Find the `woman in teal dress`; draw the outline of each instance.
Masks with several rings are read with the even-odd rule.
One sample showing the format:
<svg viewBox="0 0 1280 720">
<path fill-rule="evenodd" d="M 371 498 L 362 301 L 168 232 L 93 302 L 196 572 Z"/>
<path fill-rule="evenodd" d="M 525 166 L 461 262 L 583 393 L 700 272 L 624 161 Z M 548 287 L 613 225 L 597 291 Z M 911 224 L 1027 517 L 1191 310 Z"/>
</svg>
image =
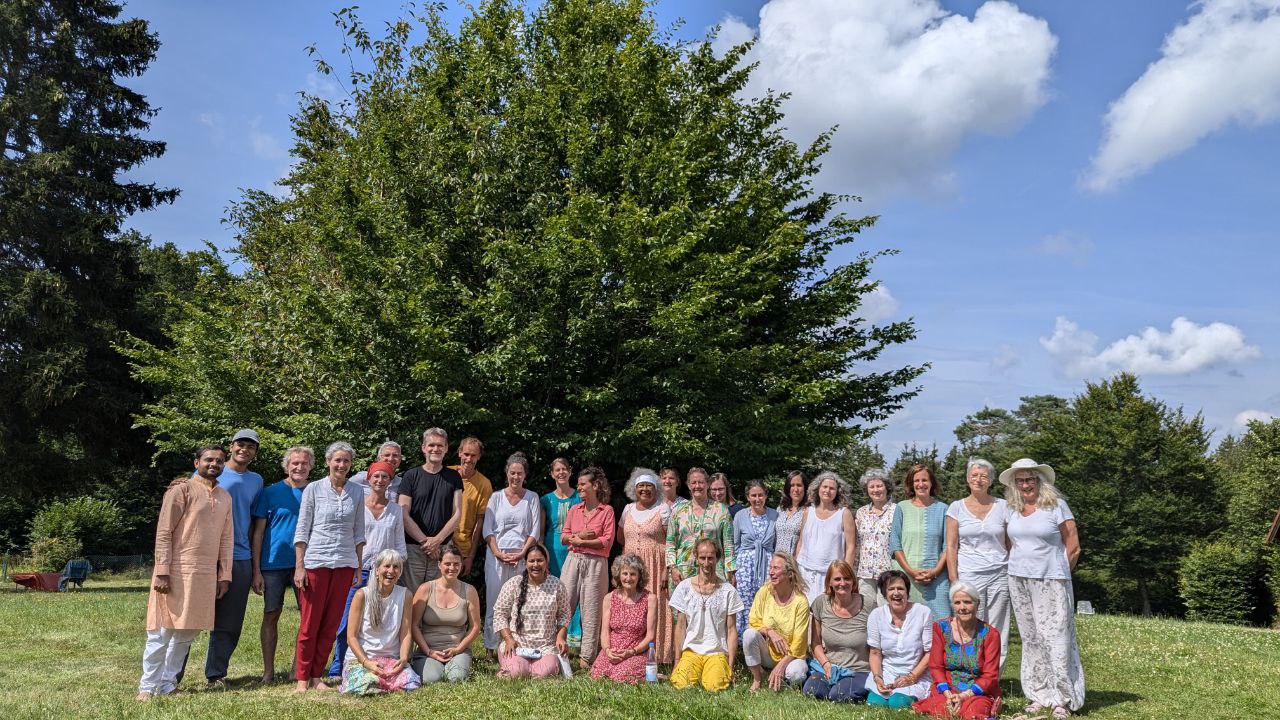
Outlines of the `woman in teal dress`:
<svg viewBox="0 0 1280 720">
<path fill-rule="evenodd" d="M 542 526 L 545 530 L 544 542 L 550 553 L 548 572 L 558 578 L 569 551 L 569 547 L 561 543 L 561 532 L 569 510 L 573 506 L 582 502 L 578 492 L 569 484 L 572 477 L 572 468 L 568 461 L 563 458 L 556 458 L 551 464 L 551 476 L 555 483 L 555 489 L 539 498 L 544 517 Z M 576 609 L 568 630 L 568 641 L 571 646 L 578 647 L 581 641 L 581 630 L 580 611 Z"/>
<path fill-rule="evenodd" d="M 947 504 L 935 500 L 939 489 L 933 470 L 917 463 L 908 470 L 904 479 L 904 493 L 908 499 L 898 503 L 890 534 L 889 551 L 899 566 L 911 579 L 910 599 L 928 606 L 935 620 L 949 617 L 951 613 L 949 593 L 950 583 L 946 568 L 946 535 L 945 531 Z"/>
</svg>

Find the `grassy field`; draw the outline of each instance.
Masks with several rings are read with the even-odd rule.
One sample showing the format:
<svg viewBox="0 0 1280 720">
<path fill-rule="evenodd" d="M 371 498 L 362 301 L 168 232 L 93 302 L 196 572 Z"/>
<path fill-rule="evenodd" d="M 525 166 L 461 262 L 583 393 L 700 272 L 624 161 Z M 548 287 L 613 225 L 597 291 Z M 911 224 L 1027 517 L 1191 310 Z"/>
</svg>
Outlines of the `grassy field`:
<svg viewBox="0 0 1280 720">
<path fill-rule="evenodd" d="M 804 718 L 886 718 L 900 715 L 859 706 L 836 708 L 804 698 L 797 692 L 749 694 L 744 671 L 732 690 L 715 696 L 698 691 L 677 692 L 669 686 L 633 688 L 581 679 L 511 683 L 493 679 L 494 666 L 481 661 L 476 679 L 459 686 L 431 686 L 411 693 L 377 698 L 350 698 L 331 693 L 294 696 L 288 683 L 260 686 L 260 650 L 257 635 L 261 601 L 251 595 L 246 630 L 232 662 L 231 689 L 220 692 L 201 691 L 205 635 L 193 647 L 191 669 L 180 694 L 143 705 L 133 700 L 140 667 L 146 594 L 145 581 L 121 579 L 87 583 L 85 590 L 59 594 L 0 590 L 0 718 L 182 717 L 187 718 L 292 718 L 425 717 L 529 720 L 589 718 L 799 719 Z M 1089 698 L 1083 713 L 1097 719 L 1190 718 L 1272 718 L 1280 716 L 1280 632 L 1213 625 L 1107 616 L 1082 617 L 1080 629 Z M 1006 669 L 1006 716 L 1015 715 L 1024 703 L 1016 695 L 1017 643 Z M 284 614 L 278 668 L 289 665 L 297 617 L 296 610 Z"/>
</svg>

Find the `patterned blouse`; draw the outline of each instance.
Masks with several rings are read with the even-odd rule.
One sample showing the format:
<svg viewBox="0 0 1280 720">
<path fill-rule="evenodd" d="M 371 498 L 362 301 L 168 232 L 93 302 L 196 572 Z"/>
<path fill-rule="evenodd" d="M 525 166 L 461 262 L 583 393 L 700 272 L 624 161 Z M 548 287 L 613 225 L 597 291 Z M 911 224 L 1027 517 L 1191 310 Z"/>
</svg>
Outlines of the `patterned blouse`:
<svg viewBox="0 0 1280 720">
<path fill-rule="evenodd" d="M 778 516 L 776 523 L 776 538 L 775 547 L 776 551 L 783 552 L 794 555 L 805 508 L 801 507 L 793 511 L 785 511 L 780 506 L 777 510 Z"/>
<path fill-rule="evenodd" d="M 896 513 L 896 503 L 887 502 L 879 516 L 874 513 L 871 504 L 864 505 L 856 511 L 855 520 L 858 539 L 859 553 L 857 576 L 863 579 L 876 579 L 884 572 L 891 569 L 891 557 L 889 551 L 890 535 L 894 517 Z"/>
<path fill-rule="evenodd" d="M 520 611 L 520 616 L 523 620 L 521 630 L 517 631 L 516 603 L 519 597 L 522 576 L 512 577 L 504 583 L 495 602 L 493 614 L 493 626 L 495 633 L 507 628 L 511 632 L 518 646 L 536 649 L 545 654 L 556 654 L 555 641 L 559 628 L 567 626 L 571 617 L 568 594 L 559 579 L 551 574 L 539 585 L 528 584 L 525 601 Z"/>
<path fill-rule="evenodd" d="M 672 511 L 667 531 L 666 546 L 666 562 L 668 566 L 675 566 L 684 578 L 689 578 L 696 574 L 695 546 L 700 539 L 707 538 L 717 542 L 723 550 L 723 557 L 717 566 L 717 574 L 722 578 L 727 578 L 727 573 L 736 571 L 735 551 L 733 544 L 733 528 L 728 506 L 711 500 L 705 510 L 699 512 L 693 502 L 678 504 Z"/>
</svg>

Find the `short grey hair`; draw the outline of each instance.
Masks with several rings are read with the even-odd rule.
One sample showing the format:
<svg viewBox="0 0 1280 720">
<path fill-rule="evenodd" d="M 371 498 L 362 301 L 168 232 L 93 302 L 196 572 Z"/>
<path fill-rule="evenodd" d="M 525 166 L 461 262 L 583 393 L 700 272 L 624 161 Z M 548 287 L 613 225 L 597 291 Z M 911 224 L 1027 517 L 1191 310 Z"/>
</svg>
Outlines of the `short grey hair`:
<svg viewBox="0 0 1280 720">
<path fill-rule="evenodd" d="M 448 442 L 448 437 L 447 433 L 444 429 L 437 427 L 431 427 L 424 431 L 422 436 L 423 444 L 427 441 L 429 437 L 435 436 L 444 439 L 447 446 Z"/>
<path fill-rule="evenodd" d="M 951 585 L 949 593 L 949 599 L 954 602 L 956 595 L 963 593 L 973 600 L 976 610 L 980 607 L 981 597 L 979 593 L 975 587 L 969 583 L 962 580 Z"/>
<path fill-rule="evenodd" d="M 338 452 L 345 451 L 349 453 L 354 459 L 355 455 L 354 449 L 350 443 L 343 441 L 337 441 L 328 445 L 324 455 L 326 463 Z"/>
<path fill-rule="evenodd" d="M 991 462 L 983 458 L 977 457 L 970 457 L 966 464 L 965 475 L 966 479 L 974 467 L 979 467 L 987 470 L 990 479 L 994 482 L 998 475 L 996 468 Z"/>
<path fill-rule="evenodd" d="M 893 495 L 893 485 L 886 470 L 880 467 L 868 468 L 859 479 L 860 486 L 865 492 L 868 485 L 872 480 L 880 480 L 884 486 L 886 490 L 887 497 L 891 499 Z"/>
<path fill-rule="evenodd" d="M 819 505 L 818 491 L 824 481 L 831 480 L 835 483 L 837 490 L 834 504 L 837 508 L 847 506 L 851 493 L 849 486 L 836 472 L 827 470 L 820 473 L 811 481 L 808 490 L 809 504 L 815 506 Z"/>
<path fill-rule="evenodd" d="M 313 467 L 315 463 L 315 455 L 313 449 L 308 446 L 302 445 L 295 445 L 286 450 L 282 457 L 281 466 L 287 473 L 288 469 L 289 459 L 293 454 L 302 454 L 306 456 Z"/>
<path fill-rule="evenodd" d="M 402 446 L 397 442 L 390 440 L 388 440 L 379 445 L 376 454 L 380 454 L 384 449 L 389 447 L 393 447 L 398 450 L 403 451 Z"/>
<path fill-rule="evenodd" d="M 636 489 L 636 480 L 643 475 L 650 475 L 655 481 L 655 505 L 657 501 L 657 486 L 656 482 L 660 476 L 650 468 L 640 467 L 635 467 L 631 472 L 629 478 L 624 487 L 624 493 L 627 498 L 633 502 L 637 500 Z"/>
</svg>

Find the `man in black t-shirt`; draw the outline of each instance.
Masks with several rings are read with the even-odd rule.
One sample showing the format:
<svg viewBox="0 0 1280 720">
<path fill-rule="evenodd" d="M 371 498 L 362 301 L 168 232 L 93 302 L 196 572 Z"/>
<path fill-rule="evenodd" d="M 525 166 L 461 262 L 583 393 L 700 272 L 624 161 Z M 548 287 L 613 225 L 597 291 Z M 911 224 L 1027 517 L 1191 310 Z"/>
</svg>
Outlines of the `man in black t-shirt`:
<svg viewBox="0 0 1280 720">
<path fill-rule="evenodd" d="M 430 428 L 424 432 L 422 449 L 426 461 L 422 466 L 411 469 L 403 474 L 397 502 L 404 510 L 404 525 L 408 554 L 402 581 L 412 595 L 421 583 L 440 577 L 439 560 L 442 546 L 454 532 L 460 521 L 463 483 L 458 472 L 442 465 L 448 450 L 447 434 L 441 428 Z"/>
</svg>

